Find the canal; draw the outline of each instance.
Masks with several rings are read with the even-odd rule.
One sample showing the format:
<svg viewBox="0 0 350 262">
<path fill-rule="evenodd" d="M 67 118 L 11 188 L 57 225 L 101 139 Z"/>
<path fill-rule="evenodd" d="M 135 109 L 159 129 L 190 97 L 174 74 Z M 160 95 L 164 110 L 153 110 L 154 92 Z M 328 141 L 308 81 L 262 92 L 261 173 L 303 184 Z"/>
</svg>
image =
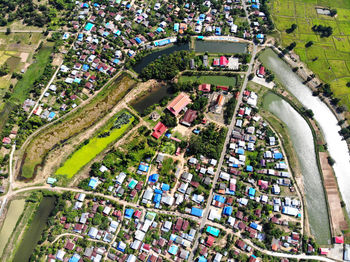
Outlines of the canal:
<svg viewBox="0 0 350 262">
<path fill-rule="evenodd" d="M 196 52 L 205 53 L 205 52 L 212 53 L 223 53 L 227 54 L 242 53 L 246 53 L 247 51 L 247 44 L 245 43 L 234 42 L 214 41 L 208 41 L 196 40 L 195 45 L 195 50 Z"/>
<path fill-rule="evenodd" d="M 145 67 L 156 59 L 163 55 L 168 55 L 174 52 L 184 50 L 189 50 L 189 44 L 187 43 L 183 43 L 185 44 L 179 44 L 171 45 L 173 46 L 166 48 L 158 50 L 160 51 L 155 51 L 147 55 L 138 63 L 133 67 L 134 71 L 139 74 L 142 70 Z"/>
<path fill-rule="evenodd" d="M 328 147 L 328 150 L 331 156 L 335 161 L 333 168 L 335 172 L 339 188 L 346 206 L 348 214 L 350 215 L 350 171 L 350 158 L 348 148 L 346 143 L 339 134 L 340 127 L 337 124 L 337 120 L 335 116 L 325 103 L 324 103 L 317 97 L 312 96 L 312 92 L 311 91 L 283 60 L 279 58 L 277 54 L 272 49 L 267 49 L 260 55 L 260 59 L 264 64 L 268 68 L 273 72 L 282 85 L 286 87 L 305 107 L 311 109 L 314 114 L 314 118 L 318 123 L 322 132 Z M 314 197 L 319 197 L 315 195 Z"/>
<path fill-rule="evenodd" d="M 274 115 L 286 124 L 294 148 L 298 157 L 299 162 L 303 179 L 307 210 L 311 232 L 319 244 L 328 244 L 331 238 L 325 194 L 320 174 L 318 169 L 312 133 L 309 126 L 300 114 L 290 105 L 284 100 L 278 96 L 272 93 L 269 93 L 264 96 L 263 107 Z"/>
<path fill-rule="evenodd" d="M 55 205 L 56 197 L 44 197 L 39 205 L 39 206 L 29 227 L 25 233 L 19 247 L 13 260 L 13 262 L 24 262 L 29 261 L 31 255 L 37 244 L 46 225 L 49 216 Z"/>
</svg>

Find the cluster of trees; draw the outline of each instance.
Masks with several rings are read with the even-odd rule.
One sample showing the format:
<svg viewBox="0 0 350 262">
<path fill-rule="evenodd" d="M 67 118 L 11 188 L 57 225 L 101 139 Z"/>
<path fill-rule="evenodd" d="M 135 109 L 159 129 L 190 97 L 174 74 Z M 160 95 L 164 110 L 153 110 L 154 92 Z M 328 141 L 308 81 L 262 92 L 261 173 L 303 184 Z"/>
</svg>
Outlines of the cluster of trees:
<svg viewBox="0 0 350 262">
<path fill-rule="evenodd" d="M 234 111 L 236 103 L 236 101 L 235 97 L 231 97 L 225 105 L 223 115 L 225 123 L 225 124 L 229 124 L 232 118 Z"/>
<path fill-rule="evenodd" d="M 346 139 L 350 138 L 350 126 L 343 128 L 339 131 L 339 134 L 343 136 L 345 140 Z"/>
<path fill-rule="evenodd" d="M 0 67 L 0 77 L 7 75 L 9 73 L 9 69 L 7 64 L 6 63 L 4 64 Z"/>
<path fill-rule="evenodd" d="M 332 27 L 330 26 L 316 25 L 315 24 L 312 28 L 313 31 L 319 34 L 320 34 L 321 37 L 328 37 L 332 35 L 333 31 Z"/>
<path fill-rule="evenodd" d="M 180 71 L 184 71 L 187 67 L 189 63 L 191 57 L 189 52 L 185 51 L 174 52 L 174 53 L 167 56 L 163 56 L 157 59 L 145 67 L 141 72 L 140 77 L 144 80 L 152 79 L 165 80 L 170 80 L 174 78 Z"/>
<path fill-rule="evenodd" d="M 227 130 L 224 128 L 218 128 L 215 124 L 211 123 L 207 127 L 202 130 L 198 135 L 193 135 L 191 136 L 188 148 L 188 155 L 202 155 L 206 156 L 210 158 L 219 159 L 225 139 L 226 134 Z"/>
<path fill-rule="evenodd" d="M 289 34 L 294 32 L 297 28 L 297 24 L 292 24 L 290 28 L 286 29 L 286 33 L 288 33 Z"/>
</svg>

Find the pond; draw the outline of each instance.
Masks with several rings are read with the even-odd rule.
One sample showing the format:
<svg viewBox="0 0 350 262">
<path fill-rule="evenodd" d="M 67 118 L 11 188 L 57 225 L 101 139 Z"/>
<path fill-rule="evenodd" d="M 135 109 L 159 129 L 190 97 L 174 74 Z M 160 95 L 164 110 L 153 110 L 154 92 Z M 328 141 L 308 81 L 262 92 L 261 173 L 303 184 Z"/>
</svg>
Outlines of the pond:
<svg viewBox="0 0 350 262">
<path fill-rule="evenodd" d="M 346 204 L 348 214 L 350 214 L 350 181 L 349 177 L 350 163 L 350 157 L 347 145 L 346 143 L 339 134 L 340 127 L 337 124 L 337 120 L 335 116 L 325 103 L 324 103 L 317 97 L 312 96 L 312 92 L 311 91 L 283 60 L 279 58 L 277 54 L 272 49 L 266 49 L 260 56 L 261 61 L 273 72 L 282 85 L 286 87 L 305 107 L 311 109 L 314 114 L 314 118 L 318 123 L 325 139 L 331 157 L 335 160 L 335 164 L 333 166 L 341 194 L 343 199 Z"/>
<path fill-rule="evenodd" d="M 163 98 L 171 96 L 173 93 L 172 89 L 169 87 L 161 86 L 156 88 L 155 88 L 145 95 L 139 98 L 134 102 L 132 103 L 132 107 L 140 114 L 142 115 L 147 108 L 155 104 L 158 104 Z"/>
<path fill-rule="evenodd" d="M 206 41 L 196 40 L 195 45 L 195 50 L 196 52 L 205 53 L 205 52 L 212 53 L 223 53 L 227 54 L 240 53 L 246 53 L 247 51 L 247 44 L 245 43 L 233 42 L 213 41 Z"/>
<path fill-rule="evenodd" d="M 29 261 L 31 255 L 37 244 L 46 225 L 50 212 L 53 210 L 56 199 L 55 197 L 44 197 L 41 202 L 33 218 L 29 227 L 25 233 L 19 247 L 13 260 L 13 262 L 22 262 Z"/>
<path fill-rule="evenodd" d="M 16 224 L 24 209 L 25 205 L 25 199 L 20 199 L 16 200 L 13 200 L 10 204 L 6 217 L 1 230 L 0 233 L 0 257 L 2 256 L 3 250 L 5 247 L 12 233 L 15 228 Z"/>
<path fill-rule="evenodd" d="M 133 67 L 134 71 L 138 73 L 138 74 L 141 73 L 142 69 L 152 62 L 158 58 L 163 55 L 167 55 L 173 53 L 177 51 L 185 50 L 189 50 L 189 44 L 187 43 L 185 44 L 180 44 L 174 45 L 170 47 L 162 49 L 158 51 L 155 51 L 147 55 L 138 63 Z"/>
<path fill-rule="evenodd" d="M 330 233 L 329 221 L 325 195 L 320 173 L 318 169 L 312 133 L 307 123 L 299 113 L 287 102 L 278 96 L 272 93 L 269 93 L 264 96 L 263 107 L 273 114 L 286 124 L 294 148 L 298 157 L 299 162 L 303 179 L 307 210 L 311 231 L 315 238 L 319 244 L 328 244 L 331 238 Z"/>
</svg>

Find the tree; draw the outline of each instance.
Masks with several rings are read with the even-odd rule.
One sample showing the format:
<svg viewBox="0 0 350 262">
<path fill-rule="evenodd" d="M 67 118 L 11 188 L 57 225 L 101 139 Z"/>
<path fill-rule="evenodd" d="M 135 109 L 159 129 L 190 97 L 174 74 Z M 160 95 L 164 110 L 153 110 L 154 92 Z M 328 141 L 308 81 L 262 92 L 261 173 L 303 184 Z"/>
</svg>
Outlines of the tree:
<svg viewBox="0 0 350 262">
<path fill-rule="evenodd" d="M 315 43 L 312 41 L 308 41 L 305 45 L 306 48 L 310 47 Z"/>
<path fill-rule="evenodd" d="M 290 28 L 286 29 L 286 32 L 289 34 L 293 32 L 297 29 L 297 24 L 292 24 Z"/>
<path fill-rule="evenodd" d="M 6 33 L 4 34 L 9 35 L 11 33 L 11 29 L 8 27 L 7 26 Z"/>
<path fill-rule="evenodd" d="M 337 10 L 335 9 L 331 9 L 330 12 L 330 14 L 333 18 L 336 14 L 337 16 Z"/>
</svg>

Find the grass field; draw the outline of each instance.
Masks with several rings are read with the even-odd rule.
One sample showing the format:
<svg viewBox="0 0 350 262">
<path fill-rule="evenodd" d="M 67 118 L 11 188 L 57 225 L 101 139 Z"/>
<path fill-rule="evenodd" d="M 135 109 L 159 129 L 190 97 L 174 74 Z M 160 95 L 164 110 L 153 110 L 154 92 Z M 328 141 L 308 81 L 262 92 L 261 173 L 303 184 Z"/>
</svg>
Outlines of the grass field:
<svg viewBox="0 0 350 262">
<path fill-rule="evenodd" d="M 35 174 L 35 170 L 36 166 L 41 165 L 47 154 L 56 146 L 82 132 L 93 125 L 110 111 L 135 85 L 136 81 L 126 74 L 122 74 L 107 86 L 87 104 L 77 110 L 71 114 L 64 117 L 51 126 L 43 130 L 35 136 L 25 148 L 20 174 L 23 178 L 32 178 Z"/>
<path fill-rule="evenodd" d="M 330 84 L 335 95 L 341 99 L 341 104 L 346 106 L 350 112 L 350 89 L 346 85 L 350 78 L 350 1 L 346 0 L 274 0 L 270 2 L 270 8 L 273 19 L 277 28 L 281 33 L 280 38 L 282 45 L 286 46 L 295 41 L 297 45 L 294 51 L 298 54 L 300 58 L 321 80 Z M 318 25 L 331 26 L 333 29 L 333 35 L 327 38 L 322 38 L 314 33 L 311 29 L 313 25 Z M 315 6 L 319 6 L 337 10 L 337 16 L 333 17 L 317 14 Z M 289 35 L 284 31 L 290 27 L 294 23 L 298 25 L 297 29 Z M 309 41 L 314 41 L 313 47 L 305 48 L 305 44 Z"/>
<path fill-rule="evenodd" d="M 79 149 L 65 162 L 63 166 L 58 169 L 55 174 L 58 175 L 64 175 L 69 179 L 73 177 L 80 169 L 92 160 L 100 153 L 109 145 L 114 142 L 123 135 L 126 130 L 130 127 L 134 120 L 133 116 L 129 119 L 129 123 L 123 125 L 118 129 L 110 129 L 113 125 L 115 120 L 123 113 L 119 112 L 116 116 L 103 127 L 97 135 L 90 139 L 88 143 Z M 105 137 L 97 137 L 101 134 L 110 131 L 110 135 Z"/>
<path fill-rule="evenodd" d="M 237 79 L 236 77 L 232 77 L 215 75 L 205 75 L 203 76 L 182 76 L 179 78 L 179 82 L 197 81 L 201 83 L 206 83 L 214 85 L 233 86 L 235 86 L 237 81 Z"/>
</svg>

